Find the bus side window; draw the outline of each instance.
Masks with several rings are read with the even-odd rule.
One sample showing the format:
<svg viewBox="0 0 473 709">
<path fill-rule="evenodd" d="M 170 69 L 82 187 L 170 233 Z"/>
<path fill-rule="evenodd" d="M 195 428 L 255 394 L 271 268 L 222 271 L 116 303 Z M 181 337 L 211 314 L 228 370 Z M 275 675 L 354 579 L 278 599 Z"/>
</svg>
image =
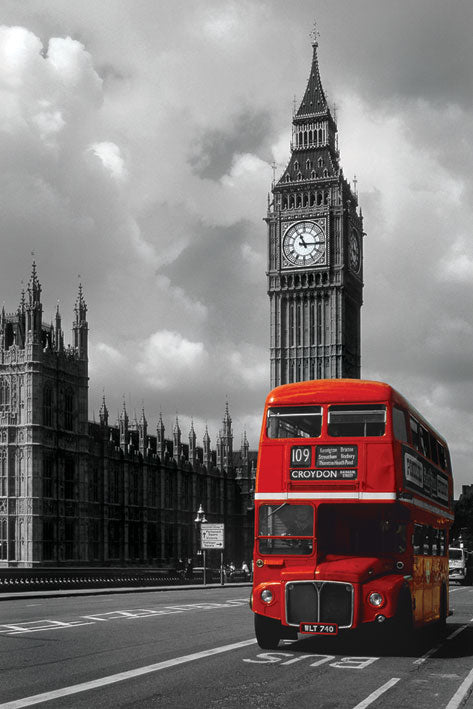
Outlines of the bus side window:
<svg viewBox="0 0 473 709">
<path fill-rule="evenodd" d="M 434 556 L 438 556 L 439 554 L 439 542 L 438 544 L 439 532 L 440 530 L 434 528 L 432 529 L 431 529 L 432 551 L 432 555 Z"/>
<path fill-rule="evenodd" d="M 423 555 L 427 555 L 427 556 L 432 554 L 432 529 L 428 527 L 423 528 L 424 533 L 423 538 Z"/>
<path fill-rule="evenodd" d="M 396 439 L 402 442 L 407 442 L 408 440 L 406 422 L 405 414 L 403 410 L 395 406 L 394 406 L 392 410 L 392 417 L 393 433 Z"/>
<path fill-rule="evenodd" d="M 438 455 L 440 467 L 444 470 L 446 470 L 447 469 L 445 452 L 443 445 L 437 442 L 438 450 Z"/>
<path fill-rule="evenodd" d="M 432 461 L 436 464 L 438 464 L 438 447 L 437 441 L 431 433 L 430 436 L 430 443 L 431 457 Z"/>
<path fill-rule="evenodd" d="M 423 527 L 416 524 L 414 528 L 413 542 L 414 554 L 419 555 L 423 554 Z"/>
<path fill-rule="evenodd" d="M 446 534 L 445 530 L 439 530 L 439 555 L 441 556 L 445 556 L 446 552 Z"/>
<path fill-rule="evenodd" d="M 420 450 L 419 426 L 416 420 L 411 417 L 410 420 L 411 438 L 413 447 L 414 447 L 418 450 Z"/>
<path fill-rule="evenodd" d="M 423 426 L 419 426 L 420 436 L 420 450 L 423 454 L 425 456 L 430 458 L 429 433 Z"/>
</svg>

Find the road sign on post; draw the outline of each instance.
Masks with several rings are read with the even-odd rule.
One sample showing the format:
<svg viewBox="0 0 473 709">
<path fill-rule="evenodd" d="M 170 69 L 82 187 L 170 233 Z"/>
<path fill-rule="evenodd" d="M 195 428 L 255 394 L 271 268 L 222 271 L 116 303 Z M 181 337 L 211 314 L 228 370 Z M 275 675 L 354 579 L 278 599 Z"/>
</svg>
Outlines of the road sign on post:
<svg viewBox="0 0 473 709">
<path fill-rule="evenodd" d="M 215 524 L 209 523 L 202 523 L 200 527 L 201 531 L 201 547 L 203 550 L 208 549 L 224 549 L 224 524 L 222 523 Z"/>
</svg>

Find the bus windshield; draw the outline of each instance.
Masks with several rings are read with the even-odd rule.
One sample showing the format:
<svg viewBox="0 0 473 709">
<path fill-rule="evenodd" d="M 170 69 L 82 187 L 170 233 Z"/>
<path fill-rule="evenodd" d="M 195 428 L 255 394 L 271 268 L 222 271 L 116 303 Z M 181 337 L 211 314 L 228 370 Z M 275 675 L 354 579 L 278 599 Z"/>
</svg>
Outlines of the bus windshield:
<svg viewBox="0 0 473 709">
<path fill-rule="evenodd" d="M 356 556 L 371 556 L 401 554 L 406 551 L 406 522 L 400 509 L 398 515 L 394 514 L 393 506 L 381 505 L 355 505 L 321 504 L 318 513 L 317 535 L 319 542 L 319 552 L 325 555 L 330 554 Z"/>
<path fill-rule="evenodd" d="M 313 546 L 312 538 L 314 533 L 314 511 L 312 506 L 285 503 L 278 505 L 260 505 L 258 520 L 259 524 L 260 554 L 308 554 L 312 552 Z"/>
<path fill-rule="evenodd" d="M 267 436 L 270 438 L 300 438 L 319 437 L 321 432 L 322 420 L 322 408 L 315 406 L 300 406 L 296 407 L 272 407 L 268 409 L 267 424 Z"/>
</svg>

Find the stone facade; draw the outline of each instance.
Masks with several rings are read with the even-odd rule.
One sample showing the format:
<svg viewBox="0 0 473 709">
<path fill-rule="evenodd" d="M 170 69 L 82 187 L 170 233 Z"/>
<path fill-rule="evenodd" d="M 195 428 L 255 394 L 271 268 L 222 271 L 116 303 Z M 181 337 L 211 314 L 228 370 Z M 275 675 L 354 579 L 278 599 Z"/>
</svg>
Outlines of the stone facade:
<svg viewBox="0 0 473 709">
<path fill-rule="evenodd" d="M 53 325 L 42 322 L 41 288 L 34 263 L 30 280 L 16 313 L 0 315 L 0 566 L 75 566 L 174 565 L 179 558 L 195 557 L 198 546 L 198 528 L 194 521 L 198 507 L 202 504 L 209 522 L 225 522 L 225 558 L 237 562 L 250 559 L 253 540 L 252 492 L 257 454 L 250 452 L 245 433 L 239 451 L 233 451 L 232 422 L 227 404 L 215 451 L 211 449 L 209 434 L 206 430 L 201 447 L 197 445 L 193 424 L 184 444 L 178 418 L 168 439 L 161 414 L 155 435 L 150 435 L 144 410 L 138 419 L 130 420 L 124 404 L 117 423 L 111 426 L 104 396 L 97 423 L 88 421 L 88 334 L 87 309 L 81 286 L 76 300 L 73 324 L 73 344 L 65 348 L 59 307 Z"/>
</svg>

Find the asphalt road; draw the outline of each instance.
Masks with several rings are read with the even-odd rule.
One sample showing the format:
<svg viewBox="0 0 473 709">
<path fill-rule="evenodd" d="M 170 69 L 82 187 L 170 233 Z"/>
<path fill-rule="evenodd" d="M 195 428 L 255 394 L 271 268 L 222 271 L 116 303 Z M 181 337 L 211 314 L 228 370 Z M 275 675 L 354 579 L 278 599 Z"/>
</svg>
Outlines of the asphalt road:
<svg viewBox="0 0 473 709">
<path fill-rule="evenodd" d="M 224 708 L 267 707 L 338 709 L 456 709 L 473 707 L 473 588 L 451 587 L 451 604 L 455 611 L 448 623 L 447 635 L 440 639 L 433 631 L 420 632 L 410 651 L 397 656 L 354 635 L 337 638 L 309 638 L 282 643 L 276 651 L 260 651 L 254 640 L 252 615 L 248 607 L 249 587 L 220 588 L 73 597 L 19 599 L 0 602 L 0 709 L 38 704 L 47 707 L 140 707 Z"/>
</svg>

